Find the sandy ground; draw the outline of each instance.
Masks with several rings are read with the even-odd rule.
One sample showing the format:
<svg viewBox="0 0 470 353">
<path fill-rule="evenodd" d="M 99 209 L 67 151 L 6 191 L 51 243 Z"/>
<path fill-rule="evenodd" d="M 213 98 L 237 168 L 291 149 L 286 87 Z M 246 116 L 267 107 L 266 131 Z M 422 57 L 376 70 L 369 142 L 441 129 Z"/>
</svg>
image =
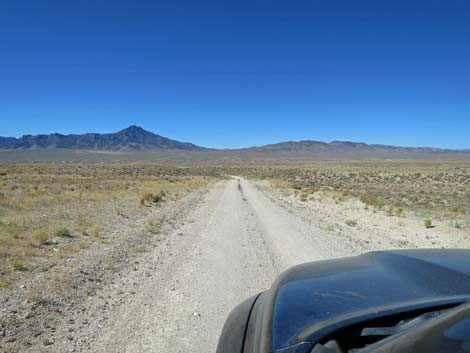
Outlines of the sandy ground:
<svg viewBox="0 0 470 353">
<path fill-rule="evenodd" d="M 207 191 L 195 193 L 185 205 L 173 205 L 185 210 L 172 213 L 172 226 L 164 236 L 149 238 L 146 251 L 127 261 L 127 266 L 113 276 L 103 280 L 101 285 L 89 296 L 69 310 L 63 309 L 54 323 L 54 330 L 45 332 L 36 339 L 25 335 L 7 343 L 8 335 L 3 335 L 0 347 L 9 352 L 188 352 L 201 353 L 214 352 L 225 318 L 236 304 L 270 286 L 280 272 L 295 264 L 330 258 L 354 255 L 370 250 L 410 247 L 463 247 L 469 244 L 468 234 L 445 226 L 425 230 L 421 219 L 392 217 L 366 210 L 353 199 L 339 205 L 316 194 L 308 202 L 302 202 L 294 195 L 286 195 L 268 185 L 236 178 L 214 184 Z M 345 219 L 357 218 L 357 225 L 352 227 L 345 224 Z"/>
</svg>

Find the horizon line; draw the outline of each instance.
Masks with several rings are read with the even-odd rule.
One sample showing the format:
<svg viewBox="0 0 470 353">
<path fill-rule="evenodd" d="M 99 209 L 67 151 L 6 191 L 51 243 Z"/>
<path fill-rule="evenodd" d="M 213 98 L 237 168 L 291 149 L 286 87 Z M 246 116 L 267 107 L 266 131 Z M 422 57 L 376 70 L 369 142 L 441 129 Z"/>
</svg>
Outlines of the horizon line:
<svg viewBox="0 0 470 353">
<path fill-rule="evenodd" d="M 151 130 L 148 130 L 139 125 L 132 124 L 128 126 L 111 132 L 88 132 L 76 133 L 72 132 L 68 133 L 55 132 L 32 134 L 25 134 L 14 136 L 4 136 L 0 135 L 0 138 L 12 138 L 19 139 L 30 136 L 40 136 L 59 135 L 63 136 L 91 134 L 102 135 L 112 134 L 127 130 L 134 127 L 164 138 L 184 143 L 189 143 L 202 148 L 222 150 L 234 150 L 256 148 L 284 143 L 292 143 L 313 142 L 331 144 L 336 142 L 343 143 L 347 143 L 364 144 L 368 146 L 381 146 L 388 147 L 432 149 L 447 150 L 460 152 L 470 151 L 470 147 L 456 148 L 437 146 L 415 145 L 401 145 L 389 143 L 373 143 L 361 141 L 334 139 L 328 140 L 306 139 L 288 139 L 257 145 L 252 145 L 241 147 L 219 147 L 212 146 L 210 147 L 198 144 L 188 141 L 182 141 L 174 139 L 174 138 L 162 135 Z"/>
</svg>

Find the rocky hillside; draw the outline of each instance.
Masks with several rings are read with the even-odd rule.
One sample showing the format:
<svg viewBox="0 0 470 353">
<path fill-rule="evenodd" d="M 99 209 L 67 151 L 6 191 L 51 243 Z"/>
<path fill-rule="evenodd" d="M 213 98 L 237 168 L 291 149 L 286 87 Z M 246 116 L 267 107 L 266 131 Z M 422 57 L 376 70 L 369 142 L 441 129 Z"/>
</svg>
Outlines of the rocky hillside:
<svg viewBox="0 0 470 353">
<path fill-rule="evenodd" d="M 203 148 L 190 143 L 176 141 L 147 131 L 140 127 L 136 126 L 131 126 L 123 130 L 114 133 L 104 134 L 93 133 L 64 135 L 56 133 L 45 135 L 25 135 L 20 138 L 6 137 L 0 137 L 0 149 L 52 149 L 56 148 L 71 149 L 94 150 L 142 150 L 161 149 L 184 150 L 203 150 Z"/>
</svg>

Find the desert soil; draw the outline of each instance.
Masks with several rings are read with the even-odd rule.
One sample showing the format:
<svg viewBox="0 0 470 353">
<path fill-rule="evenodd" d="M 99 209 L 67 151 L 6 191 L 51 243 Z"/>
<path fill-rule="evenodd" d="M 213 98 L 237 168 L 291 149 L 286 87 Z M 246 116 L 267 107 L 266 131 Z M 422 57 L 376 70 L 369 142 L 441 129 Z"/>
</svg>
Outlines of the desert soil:
<svg viewBox="0 0 470 353">
<path fill-rule="evenodd" d="M 80 272 L 95 278 L 93 290 L 76 298 L 74 304 L 66 303 L 59 305 L 56 314 L 40 312 L 25 304 L 12 309 L 13 303 L 4 302 L 3 317 L 14 314 L 23 319 L 16 332 L 7 325 L 0 334 L 0 351 L 17 352 L 186 352 L 202 353 L 214 352 L 224 322 L 231 309 L 241 301 L 269 287 L 278 275 L 290 266 L 305 262 L 358 254 L 372 250 L 417 247 L 466 247 L 469 242 L 467 233 L 443 224 L 427 230 L 417 216 L 389 217 L 382 212 L 374 213 L 355 200 L 348 200 L 339 205 L 316 194 L 308 201 L 302 202 L 294 195 L 286 195 L 266 183 L 235 178 L 210 185 L 206 190 L 198 190 L 180 201 L 155 211 L 171 223 L 163 234 L 147 236 L 145 251 L 121 254 L 124 263 L 117 272 L 89 274 L 93 269 Z M 149 211 L 144 215 L 145 219 L 132 219 L 132 232 L 143 239 L 147 218 L 156 216 Z M 27 315 L 39 315 L 35 322 L 44 324 L 50 317 L 49 326 L 41 330 L 28 328 L 24 323 L 28 321 Z M 118 232 L 125 233 L 129 227 L 127 218 L 114 232 L 119 249 L 125 248 L 127 244 L 118 241 Z M 78 256 L 72 262 L 81 267 L 92 260 Z M 346 219 L 358 220 L 354 227 L 345 223 Z"/>
</svg>

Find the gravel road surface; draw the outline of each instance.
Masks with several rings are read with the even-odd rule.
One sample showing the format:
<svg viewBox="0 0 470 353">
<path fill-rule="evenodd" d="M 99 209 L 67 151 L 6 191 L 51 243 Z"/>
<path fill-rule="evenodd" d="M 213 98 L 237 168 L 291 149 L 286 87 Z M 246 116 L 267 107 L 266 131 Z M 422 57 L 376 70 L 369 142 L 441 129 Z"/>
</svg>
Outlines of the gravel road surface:
<svg viewBox="0 0 470 353">
<path fill-rule="evenodd" d="M 199 353 L 214 352 L 225 319 L 232 308 L 242 300 L 270 286 L 279 273 L 295 264 L 349 254 L 332 237 L 313 225 L 306 223 L 273 202 L 247 180 L 235 178 L 215 185 L 198 207 L 189 215 L 189 219 L 178 231 L 179 237 L 168 250 L 172 259 L 162 267 L 156 268 L 154 276 L 132 288 L 134 295 L 127 299 L 126 304 L 117 308 L 104 326 L 100 327 L 87 351 L 94 352 L 192 352 Z"/>
</svg>

